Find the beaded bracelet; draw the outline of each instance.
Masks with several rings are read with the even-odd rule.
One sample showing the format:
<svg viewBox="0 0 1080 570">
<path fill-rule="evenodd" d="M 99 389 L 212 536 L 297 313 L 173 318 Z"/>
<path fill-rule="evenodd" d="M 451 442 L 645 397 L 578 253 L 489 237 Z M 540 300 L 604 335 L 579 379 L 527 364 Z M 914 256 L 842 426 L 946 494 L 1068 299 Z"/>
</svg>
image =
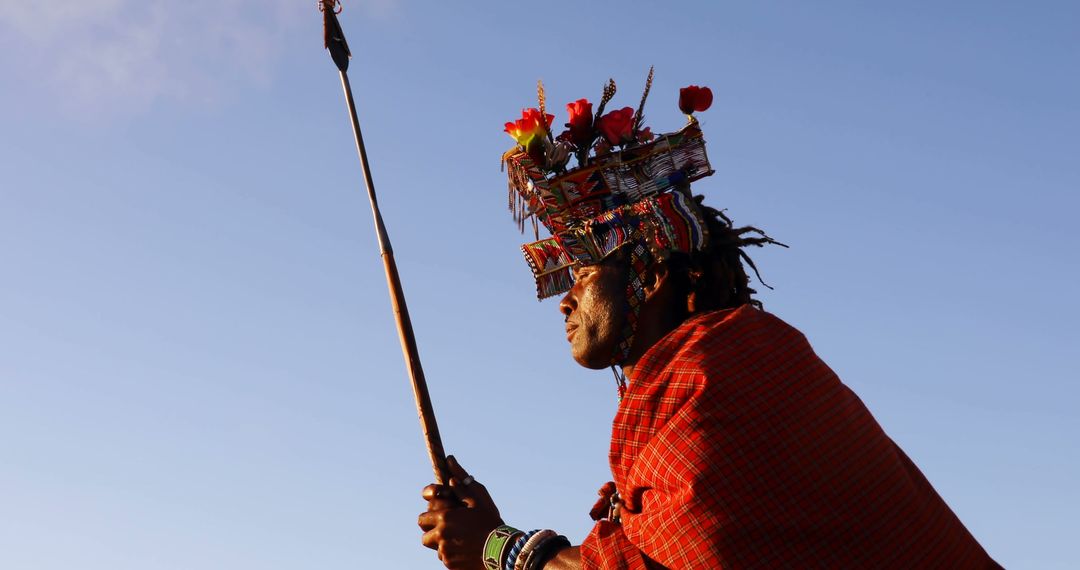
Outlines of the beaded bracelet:
<svg viewBox="0 0 1080 570">
<path fill-rule="evenodd" d="M 534 550 L 540 543 L 557 535 L 554 531 L 546 529 L 533 532 L 535 532 L 523 546 L 515 562 L 513 570 L 524 570 L 526 564 L 528 560 L 533 554 Z"/>
<path fill-rule="evenodd" d="M 514 570 L 517 558 L 520 554 L 523 547 L 528 540 L 540 530 L 532 530 L 520 536 L 511 548 L 510 548 L 508 556 L 503 561 L 503 566 L 502 570 Z"/>
<path fill-rule="evenodd" d="M 484 544 L 483 555 L 483 563 L 486 570 L 502 570 L 502 564 L 507 551 L 508 546 L 514 544 L 524 533 L 513 527 L 506 525 L 501 525 L 493 530 L 488 536 Z"/>
<path fill-rule="evenodd" d="M 540 570 L 552 556 L 562 549 L 570 547 L 571 543 L 565 536 L 557 535 L 553 532 L 549 538 L 538 543 L 530 553 L 525 562 L 524 566 L 524 570 Z"/>
</svg>

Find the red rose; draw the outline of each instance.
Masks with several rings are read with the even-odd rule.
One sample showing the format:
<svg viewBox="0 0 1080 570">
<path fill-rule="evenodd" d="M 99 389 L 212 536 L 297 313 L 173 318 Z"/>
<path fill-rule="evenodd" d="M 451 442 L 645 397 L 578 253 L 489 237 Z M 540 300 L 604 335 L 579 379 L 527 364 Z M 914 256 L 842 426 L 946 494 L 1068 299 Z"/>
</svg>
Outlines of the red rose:
<svg viewBox="0 0 1080 570">
<path fill-rule="evenodd" d="M 580 99 L 567 105 L 567 109 L 569 116 L 569 121 L 566 125 L 569 130 L 569 137 L 571 142 L 580 147 L 583 147 L 591 142 L 593 134 L 593 123 L 592 104 L 585 99 Z"/>
<path fill-rule="evenodd" d="M 713 100 L 712 90 L 707 87 L 701 87 L 692 85 L 687 87 L 680 89 L 679 103 L 679 107 L 681 111 L 688 115 L 694 112 L 702 112 L 708 109 L 711 105 Z"/>
<path fill-rule="evenodd" d="M 630 107 L 624 107 L 624 108 L 613 111 L 601 117 L 597 121 L 596 126 L 607 142 L 613 145 L 623 144 L 632 140 L 633 134 L 634 110 Z"/>
</svg>

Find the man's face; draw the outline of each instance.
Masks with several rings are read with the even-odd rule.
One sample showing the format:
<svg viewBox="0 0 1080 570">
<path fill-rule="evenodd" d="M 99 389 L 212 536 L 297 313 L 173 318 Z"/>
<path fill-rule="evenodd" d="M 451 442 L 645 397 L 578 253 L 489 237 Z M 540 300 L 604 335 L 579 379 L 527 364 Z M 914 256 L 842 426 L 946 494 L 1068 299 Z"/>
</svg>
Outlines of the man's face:
<svg viewBox="0 0 1080 570">
<path fill-rule="evenodd" d="M 591 369 L 600 369 L 610 366 L 614 350 L 622 339 L 621 333 L 625 318 L 626 264 L 616 259 L 610 259 L 600 264 L 580 267 L 575 270 L 575 284 L 560 302 L 560 309 L 567 318 L 566 323 L 567 338 L 571 345 L 571 356 L 581 365 Z"/>
</svg>

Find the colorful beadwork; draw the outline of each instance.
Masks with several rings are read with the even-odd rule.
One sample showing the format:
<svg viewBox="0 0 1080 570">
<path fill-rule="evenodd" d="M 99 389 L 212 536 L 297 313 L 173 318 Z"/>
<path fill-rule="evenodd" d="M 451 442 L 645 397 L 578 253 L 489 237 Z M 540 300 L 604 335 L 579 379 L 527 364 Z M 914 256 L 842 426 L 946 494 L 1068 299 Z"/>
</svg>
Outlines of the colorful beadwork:
<svg viewBox="0 0 1080 570">
<path fill-rule="evenodd" d="M 540 529 L 536 529 L 522 534 L 516 541 L 510 549 L 508 554 L 503 562 L 503 570 L 514 570 L 515 563 L 524 546 L 531 537 L 540 531 Z"/>
<path fill-rule="evenodd" d="M 603 212 L 592 218 L 581 221 L 553 237 L 522 245 L 522 250 L 536 281 L 538 298 L 543 299 L 567 292 L 572 285 L 572 270 L 575 265 L 589 265 L 599 263 L 614 251 L 636 240 L 644 240 L 648 249 L 665 255 L 673 251 L 689 252 L 703 248 L 707 240 L 704 224 L 690 198 L 683 191 L 674 191 Z"/>
<path fill-rule="evenodd" d="M 525 570 L 527 564 L 531 556 L 535 555 L 535 550 L 538 545 L 545 540 L 555 537 L 558 534 L 548 529 L 534 531 L 534 533 L 524 544 L 520 552 L 516 557 L 514 563 L 514 570 Z"/>
<path fill-rule="evenodd" d="M 523 570 L 540 570 L 546 562 L 552 555 L 558 551 L 571 546 L 570 542 L 565 536 L 559 535 L 553 531 L 543 539 L 538 542 L 525 558 Z"/>
<path fill-rule="evenodd" d="M 506 525 L 501 525 L 489 533 L 484 545 L 484 555 L 483 562 L 486 570 L 502 570 L 503 559 L 506 554 L 507 545 L 512 543 L 518 539 L 523 533 L 517 529 Z"/>
</svg>

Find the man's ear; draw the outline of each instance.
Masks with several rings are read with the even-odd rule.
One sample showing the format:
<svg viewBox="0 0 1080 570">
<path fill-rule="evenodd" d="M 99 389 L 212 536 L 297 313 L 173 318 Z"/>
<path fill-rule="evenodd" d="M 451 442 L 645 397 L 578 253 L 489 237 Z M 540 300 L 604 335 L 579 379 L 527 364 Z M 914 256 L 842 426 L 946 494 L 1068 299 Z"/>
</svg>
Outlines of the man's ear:
<svg viewBox="0 0 1080 570">
<path fill-rule="evenodd" d="M 667 292 L 670 287 L 670 270 L 666 262 L 660 262 L 652 265 L 645 277 L 644 289 L 646 296 L 646 300 Z"/>
</svg>

